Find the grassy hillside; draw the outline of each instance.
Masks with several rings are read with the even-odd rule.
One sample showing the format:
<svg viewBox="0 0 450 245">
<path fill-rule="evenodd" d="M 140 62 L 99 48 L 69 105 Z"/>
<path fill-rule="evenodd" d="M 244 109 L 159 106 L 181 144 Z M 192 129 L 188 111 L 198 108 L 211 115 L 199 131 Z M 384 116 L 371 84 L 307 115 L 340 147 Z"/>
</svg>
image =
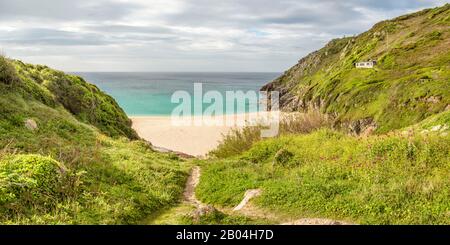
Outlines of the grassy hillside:
<svg viewBox="0 0 450 245">
<path fill-rule="evenodd" d="M 203 163 L 203 173 L 196 195 L 204 202 L 221 206 L 234 207 L 241 201 L 246 190 L 258 188 L 263 189 L 263 194 L 254 201 L 255 205 L 283 216 L 339 219 L 362 224 L 450 224 L 450 139 L 448 127 L 450 113 L 446 113 L 407 130 L 380 136 L 356 137 L 327 129 L 323 129 L 309 134 L 287 134 L 277 138 L 259 141 L 248 150 L 236 156 L 213 159 Z M 446 124 L 438 124 L 444 117 Z"/>
<path fill-rule="evenodd" d="M 138 139 L 137 134 L 131 128 L 131 122 L 130 120 L 112 97 L 99 90 L 96 86 L 88 83 L 81 77 L 72 75 L 68 75 L 62 72 L 51 69 L 45 66 L 26 64 L 20 61 L 12 61 L 17 72 L 17 76 L 21 82 L 16 84 L 22 90 L 25 95 L 32 96 L 43 103 L 48 106 L 62 105 L 65 109 L 75 116 L 79 121 L 93 125 L 98 128 L 101 132 L 109 136 L 125 136 L 131 139 Z"/>
<path fill-rule="evenodd" d="M 362 224 L 450 224 L 450 105 L 450 4 L 439 8 L 426 10 L 379 23 L 369 31 L 355 37 L 333 40 L 326 47 L 307 56 L 282 76 L 263 88 L 268 91 L 277 90 L 281 92 L 281 105 L 284 110 L 308 112 L 299 118 L 280 124 L 281 136 L 271 139 L 261 139 L 259 128 L 246 128 L 234 131 L 224 139 L 217 149 L 210 153 L 214 158 L 202 162 L 202 175 L 196 194 L 203 202 L 226 207 L 233 207 L 239 203 L 247 190 L 259 188 L 263 193 L 251 203 L 264 212 L 271 212 L 272 216 L 296 218 L 327 218 Z M 375 59 L 379 62 L 375 69 L 355 69 L 354 62 Z M 376 134 L 369 134 L 370 129 L 375 130 Z"/>
<path fill-rule="evenodd" d="M 0 57 L 0 223 L 56 223 L 119 224 L 138 223 L 151 213 L 177 201 L 182 190 L 187 176 L 187 164 L 171 155 L 157 153 L 152 150 L 147 143 L 136 139 L 136 134 L 130 127 L 131 123 L 113 99 L 79 77 L 69 75 L 41 66 L 28 65 Z"/>
<path fill-rule="evenodd" d="M 376 132 L 383 133 L 419 122 L 429 116 L 450 108 L 450 30 L 450 3 L 438 8 L 425 10 L 378 23 L 370 30 L 357 36 L 333 40 L 323 48 L 304 57 L 297 64 L 271 83 L 262 88 L 267 91 L 281 91 L 281 109 L 288 111 L 304 111 L 314 108 L 328 114 L 336 116 L 336 124 L 346 126 L 355 133 L 360 133 L 368 127 L 376 127 Z M 372 60 L 379 62 L 374 69 L 355 69 L 354 62 Z"/>
</svg>

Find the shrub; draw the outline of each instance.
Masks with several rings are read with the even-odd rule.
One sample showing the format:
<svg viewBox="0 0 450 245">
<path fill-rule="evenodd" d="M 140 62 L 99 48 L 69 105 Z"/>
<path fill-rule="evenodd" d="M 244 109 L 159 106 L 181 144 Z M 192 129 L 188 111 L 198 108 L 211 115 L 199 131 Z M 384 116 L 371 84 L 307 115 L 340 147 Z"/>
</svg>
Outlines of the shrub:
<svg viewBox="0 0 450 245">
<path fill-rule="evenodd" d="M 320 111 L 313 110 L 306 113 L 294 113 L 283 115 L 282 119 L 280 123 L 280 130 L 281 134 L 302 134 L 309 133 L 315 130 L 325 127 L 329 127 L 332 125 L 329 117 L 319 112 Z"/>
<path fill-rule="evenodd" d="M 109 136 L 116 137 L 125 136 L 131 139 L 139 139 L 136 133 L 131 127 L 131 121 L 113 98 L 103 92 L 95 86 L 88 83 L 80 77 L 72 76 L 59 72 L 48 69 L 51 75 L 46 77 L 49 81 L 46 85 L 47 89 L 53 93 L 55 97 L 65 108 L 79 119 L 84 122 L 90 123 Z"/>
<path fill-rule="evenodd" d="M 14 83 L 19 80 L 15 69 L 5 57 L 1 56 L 0 57 L 0 83 L 8 84 L 9 85 Z"/>
<path fill-rule="evenodd" d="M 125 136 L 131 139 L 138 139 L 137 133 L 131 128 L 131 121 L 113 98 L 102 91 L 94 85 L 90 84 L 80 77 L 63 73 L 49 68 L 45 66 L 26 64 L 19 61 L 14 61 L 15 66 L 23 84 L 21 88 L 26 96 L 31 95 L 38 100 L 52 107 L 59 103 L 66 109 L 82 122 L 90 124 L 96 127 L 108 136 L 116 137 Z"/>
<path fill-rule="evenodd" d="M 440 40 L 442 36 L 442 33 L 438 31 L 434 31 L 429 33 L 426 35 L 427 40 L 431 40 L 429 41 L 436 40 Z"/>
<path fill-rule="evenodd" d="M 261 141 L 260 133 L 262 128 L 261 126 L 248 126 L 241 129 L 234 129 L 226 135 L 224 137 L 217 148 L 209 153 L 211 155 L 215 157 L 222 158 L 233 156 L 237 155 L 250 149 L 256 142 Z M 327 116 L 317 111 L 310 111 L 306 113 L 292 113 L 282 114 L 279 128 L 280 135 L 295 134 L 305 134 L 324 127 L 331 127 L 332 123 L 331 119 Z"/>
<path fill-rule="evenodd" d="M 209 153 L 209 155 L 220 158 L 237 155 L 251 148 L 254 143 L 261 140 L 260 132 L 262 127 L 252 127 L 248 126 L 241 129 L 234 129 L 226 135 L 224 137 L 217 148 Z"/>
<path fill-rule="evenodd" d="M 295 155 L 291 152 L 285 149 L 280 149 L 275 155 L 273 163 L 275 165 L 279 165 L 284 166 L 288 164 L 294 156 Z"/>
<path fill-rule="evenodd" d="M 29 204 L 36 206 L 42 205 L 46 207 L 51 206 L 56 203 L 58 196 L 58 192 L 61 186 L 63 174 L 66 170 L 62 164 L 49 157 L 45 157 L 38 155 L 19 155 L 6 157 L 0 162 L 0 203 L 3 208 L 17 210 Z"/>
</svg>

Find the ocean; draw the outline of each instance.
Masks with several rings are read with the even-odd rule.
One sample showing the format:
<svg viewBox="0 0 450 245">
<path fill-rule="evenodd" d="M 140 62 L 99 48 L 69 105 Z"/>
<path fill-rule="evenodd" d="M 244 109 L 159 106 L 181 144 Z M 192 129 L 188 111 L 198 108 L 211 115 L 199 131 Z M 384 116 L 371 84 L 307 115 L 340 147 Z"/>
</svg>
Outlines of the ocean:
<svg viewBox="0 0 450 245">
<path fill-rule="evenodd" d="M 194 83 L 202 83 L 203 93 L 213 90 L 217 91 L 224 96 L 223 107 L 226 114 L 225 106 L 232 106 L 233 101 L 226 101 L 225 96 L 225 91 L 258 91 L 265 84 L 271 81 L 280 75 L 280 73 L 209 73 L 191 72 L 187 73 L 139 72 L 128 73 L 122 72 L 79 72 L 74 74 L 81 76 L 87 81 L 94 84 L 114 98 L 129 116 L 162 115 L 171 115 L 173 109 L 180 104 L 170 102 L 173 94 L 173 93 L 180 90 L 185 91 L 192 95 L 194 90 Z M 253 111 L 248 101 L 247 100 L 245 111 Z M 202 103 L 203 110 L 213 103 Z M 235 107 L 235 112 L 240 113 L 239 109 Z"/>
</svg>

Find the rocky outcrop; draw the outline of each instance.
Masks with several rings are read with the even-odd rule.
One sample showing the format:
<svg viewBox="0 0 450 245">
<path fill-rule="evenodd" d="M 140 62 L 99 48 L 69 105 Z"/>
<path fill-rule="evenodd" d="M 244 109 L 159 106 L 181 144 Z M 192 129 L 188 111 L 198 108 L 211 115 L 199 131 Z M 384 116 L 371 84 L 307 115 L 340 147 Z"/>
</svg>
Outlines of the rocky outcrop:
<svg viewBox="0 0 450 245">
<path fill-rule="evenodd" d="M 372 118 L 365 118 L 363 119 L 357 120 L 349 123 L 348 125 L 348 129 L 351 134 L 358 135 L 367 135 L 371 134 L 375 129 L 376 131 L 377 126 L 376 122 L 374 122 Z"/>
</svg>

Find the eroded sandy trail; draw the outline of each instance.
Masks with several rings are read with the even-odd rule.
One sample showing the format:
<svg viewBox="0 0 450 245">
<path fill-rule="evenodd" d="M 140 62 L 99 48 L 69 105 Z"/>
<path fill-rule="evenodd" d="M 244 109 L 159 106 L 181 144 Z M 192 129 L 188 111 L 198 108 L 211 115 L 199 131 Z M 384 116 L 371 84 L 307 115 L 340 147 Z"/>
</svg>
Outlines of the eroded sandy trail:
<svg viewBox="0 0 450 245">
<path fill-rule="evenodd" d="M 199 182 L 201 173 L 201 170 L 199 166 L 194 166 L 191 171 L 191 173 L 187 181 L 183 195 L 183 201 L 190 204 L 194 205 L 198 208 L 203 204 L 196 198 L 195 194 L 195 190 Z"/>
</svg>

